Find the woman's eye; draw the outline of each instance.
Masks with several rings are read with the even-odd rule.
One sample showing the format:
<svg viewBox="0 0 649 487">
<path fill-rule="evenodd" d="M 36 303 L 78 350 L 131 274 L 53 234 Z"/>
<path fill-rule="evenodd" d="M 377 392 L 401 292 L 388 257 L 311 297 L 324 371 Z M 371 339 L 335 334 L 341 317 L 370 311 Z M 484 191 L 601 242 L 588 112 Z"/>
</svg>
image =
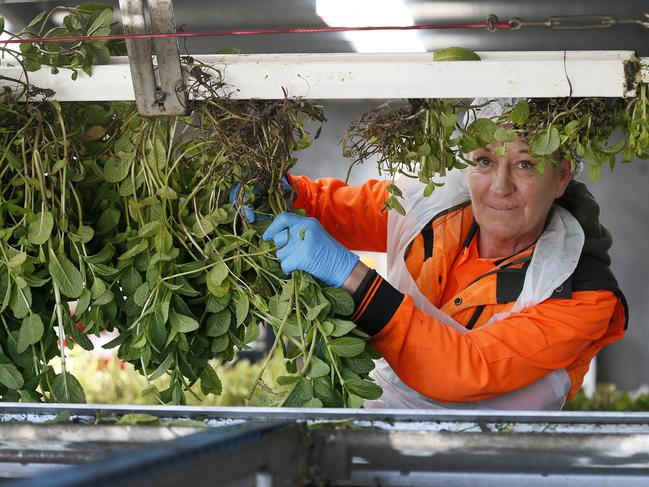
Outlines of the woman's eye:
<svg viewBox="0 0 649 487">
<path fill-rule="evenodd" d="M 518 165 L 519 168 L 527 170 L 528 169 L 533 169 L 534 167 L 534 163 L 530 161 L 526 160 L 522 160 L 524 161 L 519 161 L 517 165 Z"/>
<path fill-rule="evenodd" d="M 488 167 L 492 165 L 492 161 L 489 158 L 485 157 L 479 157 L 476 159 L 476 163 L 478 167 Z"/>
</svg>

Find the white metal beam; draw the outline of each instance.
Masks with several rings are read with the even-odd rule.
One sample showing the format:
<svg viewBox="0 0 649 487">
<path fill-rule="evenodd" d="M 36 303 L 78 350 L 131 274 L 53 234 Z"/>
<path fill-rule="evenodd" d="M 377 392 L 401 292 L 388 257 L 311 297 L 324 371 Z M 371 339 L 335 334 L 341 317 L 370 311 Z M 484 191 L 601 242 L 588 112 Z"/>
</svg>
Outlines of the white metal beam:
<svg viewBox="0 0 649 487">
<path fill-rule="evenodd" d="M 636 58 L 632 51 L 560 51 L 556 52 L 481 52 L 482 61 L 434 62 L 431 53 L 419 54 L 287 54 L 194 56 L 199 60 L 221 71 L 224 81 L 233 89 L 232 98 L 280 99 L 284 96 L 283 87 L 289 96 L 320 99 L 523 97 L 550 97 L 577 96 L 617 97 L 634 95 L 626 90 L 625 63 Z M 92 78 L 82 74 L 73 82 L 63 69 L 59 75 L 52 75 L 47 68 L 29 74 L 29 80 L 35 86 L 52 89 L 59 101 L 84 101 L 135 100 L 127 57 L 115 57 L 107 66 L 96 66 Z M 1 61 L 0 76 L 26 79 L 20 68 Z M 0 84 L 11 86 L 11 82 L 0 80 Z M 649 76 L 645 68 L 643 75 L 645 82 Z M 642 58 L 644 64 L 649 64 L 649 58 Z"/>
</svg>

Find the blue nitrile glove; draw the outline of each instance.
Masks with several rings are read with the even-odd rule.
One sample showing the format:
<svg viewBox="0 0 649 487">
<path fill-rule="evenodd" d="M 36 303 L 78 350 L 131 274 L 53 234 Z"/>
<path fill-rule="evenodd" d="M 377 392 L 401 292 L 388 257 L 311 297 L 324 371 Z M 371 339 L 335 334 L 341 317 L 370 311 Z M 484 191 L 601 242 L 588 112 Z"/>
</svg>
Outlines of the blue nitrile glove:
<svg viewBox="0 0 649 487">
<path fill-rule="evenodd" d="M 270 216 L 256 214 L 254 211 L 253 205 L 249 203 L 244 203 L 239 210 L 249 223 L 270 219 Z M 294 191 L 285 176 L 281 181 L 281 187 L 285 195 L 285 199 L 289 208 L 291 207 L 292 197 Z M 229 203 L 232 204 L 238 201 L 239 195 L 241 188 L 241 183 L 236 183 L 229 192 L 228 199 Z M 259 194 L 259 188 L 253 187 L 252 192 L 252 196 L 255 197 Z"/>
<path fill-rule="evenodd" d="M 358 262 L 359 258 L 328 234 L 317 219 L 299 216 L 293 213 L 283 212 L 278 214 L 263 235 L 264 240 L 274 240 L 283 272 L 287 274 L 297 270 L 305 271 L 329 285 L 340 288 L 345 282 Z"/>
</svg>

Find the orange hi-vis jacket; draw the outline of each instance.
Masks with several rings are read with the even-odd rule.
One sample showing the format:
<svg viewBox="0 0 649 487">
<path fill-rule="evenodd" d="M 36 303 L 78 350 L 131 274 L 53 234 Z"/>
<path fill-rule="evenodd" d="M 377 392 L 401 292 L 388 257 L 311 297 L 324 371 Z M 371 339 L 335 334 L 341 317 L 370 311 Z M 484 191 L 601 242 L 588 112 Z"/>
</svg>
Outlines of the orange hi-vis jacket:
<svg viewBox="0 0 649 487">
<path fill-rule="evenodd" d="M 555 370 L 565 369 L 571 381 L 570 398 L 578 391 L 592 358 L 606 345 L 621 339 L 626 328 L 628 311 L 625 300 L 609 268 L 610 260 L 607 253 L 611 241 L 608 232 L 591 235 L 593 246 L 588 243 L 591 228 L 601 229 L 597 214 L 587 216 L 595 222 L 584 223 L 586 217 L 574 199 L 567 198 L 565 206 L 584 228 L 586 242 L 577 268 L 571 277 L 547 300 L 483 327 L 495 313 L 510 310 L 522 290 L 526 269 L 534 250 L 533 246 L 514 255 L 496 259 L 480 259 L 477 249 L 478 228 L 469 203 L 450 209 L 435 217 L 411 243 L 404 264 L 424 296 L 434 305 L 471 331 L 464 333 L 447 326 L 416 307 L 411 297 L 403 294 L 374 272 L 370 272 L 354 296 L 357 307 L 352 317 L 358 326 L 372 336 L 372 341 L 402 381 L 416 391 L 436 401 L 453 402 L 471 402 L 491 398 L 523 387 Z M 317 218 L 334 238 L 351 250 L 386 252 L 388 217 L 384 209 L 387 181 L 370 180 L 360 186 L 350 186 L 332 177 L 313 181 L 304 176 L 288 176 L 297 196 L 292 207 L 305 210 L 308 215 Z M 581 183 L 572 182 L 568 190 L 580 186 L 587 192 Z"/>
</svg>

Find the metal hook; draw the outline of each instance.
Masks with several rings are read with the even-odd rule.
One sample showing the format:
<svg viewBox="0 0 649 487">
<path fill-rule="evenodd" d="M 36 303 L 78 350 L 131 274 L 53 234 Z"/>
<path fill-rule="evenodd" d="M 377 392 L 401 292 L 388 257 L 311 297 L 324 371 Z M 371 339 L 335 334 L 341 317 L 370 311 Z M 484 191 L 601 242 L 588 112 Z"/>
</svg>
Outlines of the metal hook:
<svg viewBox="0 0 649 487">
<path fill-rule="evenodd" d="M 491 32 L 495 32 L 497 29 L 496 25 L 498 22 L 498 17 L 495 15 L 491 14 L 485 20 L 488 25 L 487 29 Z"/>
</svg>

